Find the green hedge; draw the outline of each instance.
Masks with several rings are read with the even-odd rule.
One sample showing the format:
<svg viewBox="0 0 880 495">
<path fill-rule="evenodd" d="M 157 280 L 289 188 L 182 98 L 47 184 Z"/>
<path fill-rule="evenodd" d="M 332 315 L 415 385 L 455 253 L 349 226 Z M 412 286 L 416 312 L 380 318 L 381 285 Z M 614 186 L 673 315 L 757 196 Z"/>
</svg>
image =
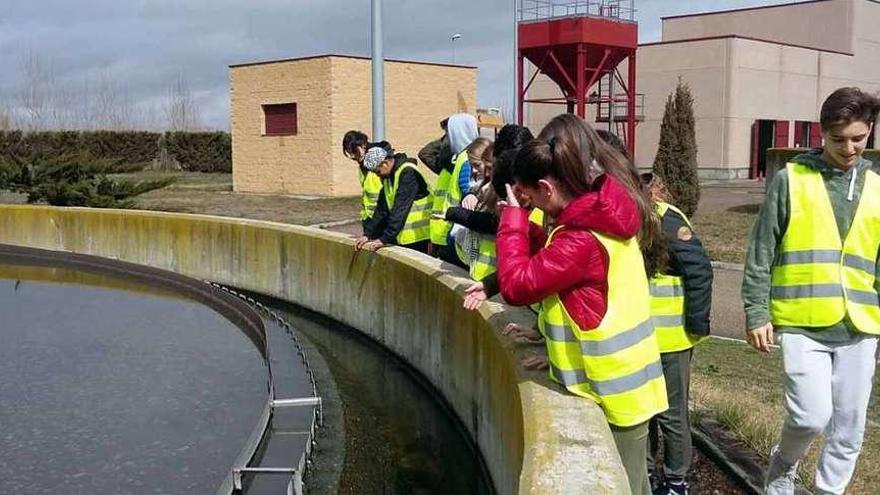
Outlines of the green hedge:
<svg viewBox="0 0 880 495">
<path fill-rule="evenodd" d="M 0 131 L 0 159 L 16 163 L 31 163 L 66 156 L 86 156 L 115 163 L 112 171 L 130 171 L 144 168 L 164 156 L 172 158 L 186 171 L 209 172 L 231 172 L 231 142 L 228 132 L 187 132 L 162 133 L 139 131 L 56 131 L 26 132 L 15 131 Z M 164 149 L 167 153 L 160 153 Z"/>
<path fill-rule="evenodd" d="M 163 142 L 170 157 L 176 160 L 184 170 L 198 172 L 232 172 L 231 139 L 229 134 L 224 132 L 171 132 L 165 134 Z"/>
</svg>

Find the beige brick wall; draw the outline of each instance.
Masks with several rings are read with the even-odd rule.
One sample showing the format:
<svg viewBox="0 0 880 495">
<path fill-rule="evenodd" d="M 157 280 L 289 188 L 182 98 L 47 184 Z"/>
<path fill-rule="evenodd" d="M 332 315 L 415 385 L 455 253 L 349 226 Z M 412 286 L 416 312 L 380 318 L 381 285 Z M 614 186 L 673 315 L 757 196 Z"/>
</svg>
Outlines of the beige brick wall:
<svg viewBox="0 0 880 495">
<path fill-rule="evenodd" d="M 415 157 L 423 145 L 441 135 L 439 123 L 443 118 L 458 112 L 475 113 L 476 103 L 477 70 L 472 68 L 396 62 L 385 62 L 385 102 L 386 139 L 399 151 Z M 334 185 L 334 195 L 350 195 L 359 193 L 354 164 L 343 156 L 339 148 L 345 132 L 352 129 L 362 130 L 370 136 L 372 123 L 371 102 L 371 61 L 364 59 L 334 57 L 332 66 L 333 76 L 333 105 L 332 140 L 335 146 L 333 155 Z M 434 175 L 427 172 L 429 180 Z"/>
<path fill-rule="evenodd" d="M 319 58 L 231 68 L 231 123 L 233 143 L 233 181 L 235 191 L 328 196 L 349 196 L 359 194 L 356 167 L 341 153 L 341 140 L 347 130 L 358 129 L 371 135 L 371 60 L 343 57 Z M 386 106 L 386 137 L 396 149 L 414 157 L 422 145 L 440 135 L 439 121 L 456 112 L 475 112 L 477 70 L 472 68 L 386 61 L 385 74 Z M 286 137 L 263 137 L 263 114 L 260 104 L 296 102 L 298 107 L 298 135 Z"/>
<path fill-rule="evenodd" d="M 331 195 L 331 189 L 328 179 L 328 168 L 331 162 L 331 135 L 330 59 L 318 58 L 289 63 L 281 63 L 236 67 L 230 70 L 231 119 L 234 191 L 240 192 L 301 194 L 305 195 Z M 261 104 L 297 102 L 298 132 L 295 136 L 263 136 L 264 120 Z"/>
</svg>

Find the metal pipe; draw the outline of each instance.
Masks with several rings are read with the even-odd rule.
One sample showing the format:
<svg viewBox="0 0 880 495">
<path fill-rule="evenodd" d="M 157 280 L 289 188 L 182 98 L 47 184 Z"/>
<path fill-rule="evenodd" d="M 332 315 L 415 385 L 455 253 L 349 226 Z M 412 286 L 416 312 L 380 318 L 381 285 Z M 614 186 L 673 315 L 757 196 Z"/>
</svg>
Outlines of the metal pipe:
<svg viewBox="0 0 880 495">
<path fill-rule="evenodd" d="M 382 0 L 372 0 L 372 22 L 371 37 L 372 59 L 372 139 L 377 142 L 385 139 L 384 79 L 384 63 L 382 17 Z"/>
<path fill-rule="evenodd" d="M 305 397 L 307 398 L 287 399 L 275 399 L 271 401 L 271 406 L 275 408 L 284 407 L 316 406 L 321 404 L 321 397 Z"/>
<path fill-rule="evenodd" d="M 635 113 L 636 109 L 636 100 L 637 96 L 636 89 L 636 50 L 634 49 L 630 54 L 628 66 L 628 92 L 629 92 L 627 104 L 627 126 L 626 143 L 630 153 L 631 158 L 635 164 L 635 147 L 636 117 Z"/>
<path fill-rule="evenodd" d="M 608 131 L 616 134 L 616 126 L 614 121 L 615 117 L 615 103 L 614 99 L 615 95 L 614 82 L 614 74 L 613 72 L 617 70 L 612 68 L 612 72 L 608 72 L 609 85 L 608 83 L 609 101 L 608 115 L 609 119 L 608 126 Z"/>
<path fill-rule="evenodd" d="M 519 123 L 521 122 L 519 112 L 518 96 L 521 88 L 521 82 L 518 78 L 519 74 L 518 71 L 521 70 L 517 65 L 519 61 L 518 30 L 518 15 L 517 0 L 512 0 L 513 8 L 513 50 L 514 72 L 514 89 L 512 93 L 512 97 L 513 99 L 511 108 L 513 109 L 512 122 Z"/>
</svg>

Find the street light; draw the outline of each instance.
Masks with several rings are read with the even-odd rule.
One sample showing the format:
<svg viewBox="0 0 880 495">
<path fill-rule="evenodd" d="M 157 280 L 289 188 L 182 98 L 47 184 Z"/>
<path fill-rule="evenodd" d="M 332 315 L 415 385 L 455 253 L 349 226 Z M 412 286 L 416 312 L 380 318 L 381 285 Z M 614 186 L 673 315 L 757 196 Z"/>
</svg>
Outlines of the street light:
<svg viewBox="0 0 880 495">
<path fill-rule="evenodd" d="M 457 62 L 455 43 L 455 41 L 461 38 L 463 36 L 459 33 L 454 33 L 451 37 L 453 56 L 453 64 L 456 64 Z"/>
</svg>

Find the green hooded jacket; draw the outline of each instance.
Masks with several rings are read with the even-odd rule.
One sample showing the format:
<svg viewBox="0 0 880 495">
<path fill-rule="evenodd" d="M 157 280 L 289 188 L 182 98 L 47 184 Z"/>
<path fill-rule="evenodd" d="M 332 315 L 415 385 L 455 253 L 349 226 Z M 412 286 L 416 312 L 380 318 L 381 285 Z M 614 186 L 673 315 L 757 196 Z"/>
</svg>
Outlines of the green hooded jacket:
<svg viewBox="0 0 880 495">
<path fill-rule="evenodd" d="M 780 244 L 788 226 L 790 215 L 789 177 L 783 168 L 772 180 L 752 232 L 747 253 L 741 293 L 745 311 L 747 329 L 754 329 L 770 322 L 769 299 L 771 284 L 771 269 L 778 253 Z M 866 173 L 872 166 L 870 161 L 861 157 L 853 168 L 845 172 L 833 167 L 821 158 L 822 149 L 818 149 L 797 156 L 790 161 L 813 167 L 821 173 L 831 203 L 841 239 L 845 239 L 853 220 L 861 195 Z M 776 327 L 777 332 L 802 334 L 823 342 L 841 342 L 849 340 L 856 329 L 846 317 L 843 321 L 829 327 L 808 329 L 792 327 Z M 880 289 L 880 283 L 875 279 L 875 288 Z M 880 279 L 880 267 L 874 275 Z"/>
</svg>

